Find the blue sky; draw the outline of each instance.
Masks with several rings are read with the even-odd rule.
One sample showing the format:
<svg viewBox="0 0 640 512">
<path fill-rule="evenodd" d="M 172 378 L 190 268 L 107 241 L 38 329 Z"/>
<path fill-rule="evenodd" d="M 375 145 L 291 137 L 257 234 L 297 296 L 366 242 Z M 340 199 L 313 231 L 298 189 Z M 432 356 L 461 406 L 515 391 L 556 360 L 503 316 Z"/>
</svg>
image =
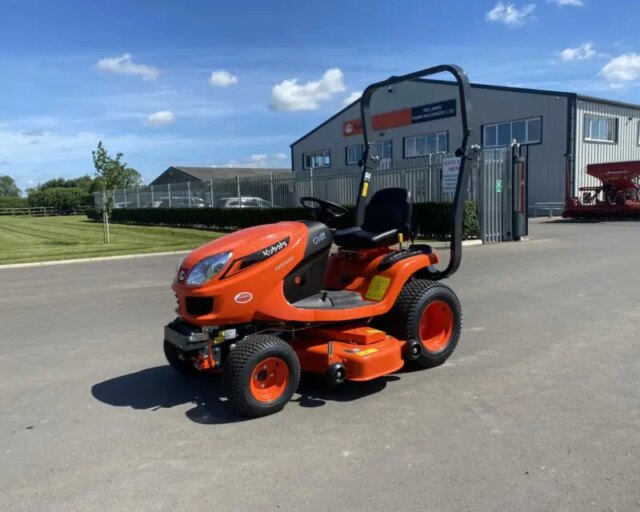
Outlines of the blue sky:
<svg viewBox="0 0 640 512">
<path fill-rule="evenodd" d="M 638 0 L 542 0 L 498 2 L 494 0 L 353 1 L 225 0 L 196 1 L 156 0 L 121 0 L 70 1 L 0 0 L 0 174 L 12 174 L 23 189 L 56 176 L 72 177 L 92 172 L 91 151 L 101 139 L 111 152 L 122 151 L 129 165 L 139 170 L 147 183 L 169 165 L 232 165 L 289 167 L 289 144 L 341 108 L 346 100 L 373 81 L 444 62 L 462 65 L 474 82 L 564 90 L 640 103 L 640 47 L 636 35 L 640 11 Z"/>
</svg>

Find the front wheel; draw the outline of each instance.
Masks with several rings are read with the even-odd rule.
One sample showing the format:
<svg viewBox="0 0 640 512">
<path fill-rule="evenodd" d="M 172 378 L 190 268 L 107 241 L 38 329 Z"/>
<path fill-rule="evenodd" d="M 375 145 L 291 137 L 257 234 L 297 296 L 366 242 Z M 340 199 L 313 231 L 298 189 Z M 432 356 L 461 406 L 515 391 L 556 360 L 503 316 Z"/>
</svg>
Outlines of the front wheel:
<svg viewBox="0 0 640 512">
<path fill-rule="evenodd" d="M 229 401 L 243 414 L 254 417 L 267 415 L 281 410 L 294 394 L 300 380 L 300 365 L 297 355 L 290 345 L 278 337 L 270 335 L 252 335 L 238 343 L 226 359 L 223 372 L 223 379 Z"/>
<path fill-rule="evenodd" d="M 416 279 L 406 283 L 392 308 L 382 319 L 385 331 L 401 340 L 418 340 L 422 348 L 418 357 L 413 358 L 408 362 L 422 368 L 429 368 L 443 364 L 453 352 L 458 342 L 462 327 L 462 312 L 460 303 L 455 293 L 447 286 L 438 282 Z"/>
</svg>

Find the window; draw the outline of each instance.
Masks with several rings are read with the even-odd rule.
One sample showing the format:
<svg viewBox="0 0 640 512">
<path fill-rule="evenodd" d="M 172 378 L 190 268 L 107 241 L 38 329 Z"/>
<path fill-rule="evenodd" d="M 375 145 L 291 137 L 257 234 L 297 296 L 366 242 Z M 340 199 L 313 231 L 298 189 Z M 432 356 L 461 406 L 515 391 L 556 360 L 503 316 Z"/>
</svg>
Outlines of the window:
<svg viewBox="0 0 640 512">
<path fill-rule="evenodd" d="M 357 165 L 363 156 L 363 145 L 359 144 L 360 145 L 354 145 L 346 147 L 346 165 Z"/>
<path fill-rule="evenodd" d="M 372 155 L 377 156 L 382 160 L 392 160 L 392 140 L 386 140 L 373 143 L 371 144 L 372 151 Z M 362 160 L 364 152 L 364 144 L 347 146 L 346 151 L 346 161 L 347 165 L 357 165 Z"/>
<path fill-rule="evenodd" d="M 409 137 L 404 138 L 405 158 L 410 158 L 424 156 L 436 153 L 446 153 L 448 150 L 448 132 L 439 132 L 428 134 Z"/>
<path fill-rule="evenodd" d="M 313 152 L 303 153 L 303 165 L 304 169 L 318 168 L 327 167 L 331 167 L 331 161 L 330 150 L 322 150 Z"/>
<path fill-rule="evenodd" d="M 594 141 L 616 143 L 617 141 L 617 118 L 610 118 L 598 117 L 586 114 L 584 120 L 584 137 L 586 141 Z"/>
<path fill-rule="evenodd" d="M 533 144 L 541 142 L 542 128 L 541 117 L 532 118 L 493 124 L 484 126 L 484 147 L 488 148 L 505 146 L 509 146 L 513 140 L 520 144 Z"/>
</svg>

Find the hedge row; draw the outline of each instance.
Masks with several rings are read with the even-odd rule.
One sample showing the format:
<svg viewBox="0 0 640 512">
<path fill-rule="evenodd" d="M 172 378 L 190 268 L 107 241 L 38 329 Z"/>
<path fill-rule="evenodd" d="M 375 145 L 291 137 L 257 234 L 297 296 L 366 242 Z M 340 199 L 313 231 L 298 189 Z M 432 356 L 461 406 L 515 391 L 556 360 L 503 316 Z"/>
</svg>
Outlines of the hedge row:
<svg viewBox="0 0 640 512">
<path fill-rule="evenodd" d="M 79 188 L 73 187 L 56 187 L 38 190 L 36 189 L 30 191 L 28 197 L 29 205 L 33 207 L 51 207 L 63 214 L 73 213 L 85 206 L 94 205 L 93 196 Z"/>
<path fill-rule="evenodd" d="M 28 208 L 29 206 L 28 199 L 21 197 L 0 197 L 0 208 Z"/>
<path fill-rule="evenodd" d="M 289 220 L 302 220 L 310 218 L 307 212 L 300 208 L 269 208 L 263 209 L 243 208 L 239 209 L 229 208 L 144 208 L 140 209 L 116 209 L 112 211 L 111 221 L 116 223 L 184 227 L 209 228 L 222 230 L 241 229 L 257 225 Z M 451 203 L 420 203 L 413 206 L 413 222 L 417 229 L 420 238 L 438 239 L 443 240 L 449 238 Z M 469 201 L 465 204 L 463 237 L 466 239 L 479 237 L 479 222 L 476 202 Z M 87 218 L 96 221 L 101 221 L 101 213 L 95 209 L 86 210 Z M 353 224 L 353 216 L 342 218 L 339 227 L 346 227 Z"/>
</svg>

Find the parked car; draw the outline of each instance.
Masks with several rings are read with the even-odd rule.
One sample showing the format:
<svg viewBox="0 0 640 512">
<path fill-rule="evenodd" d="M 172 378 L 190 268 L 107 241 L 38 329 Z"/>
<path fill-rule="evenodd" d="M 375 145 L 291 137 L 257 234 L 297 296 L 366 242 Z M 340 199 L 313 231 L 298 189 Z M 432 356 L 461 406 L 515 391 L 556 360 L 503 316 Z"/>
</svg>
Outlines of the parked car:
<svg viewBox="0 0 640 512">
<path fill-rule="evenodd" d="M 207 206 L 204 200 L 197 197 L 193 197 L 189 198 L 184 196 L 172 196 L 170 201 L 168 197 L 162 198 L 154 202 L 153 207 L 167 208 L 171 207 L 176 208 L 203 208 Z"/>
<path fill-rule="evenodd" d="M 270 208 L 274 206 L 272 203 L 264 199 L 257 197 L 253 197 L 241 196 L 240 198 L 236 197 L 224 197 L 219 199 L 218 207 L 223 208 Z"/>
<path fill-rule="evenodd" d="M 118 202 L 113 204 L 113 208 L 119 209 L 126 208 L 136 208 L 137 206 L 137 202 L 135 201 L 128 201 L 124 202 Z"/>
</svg>

